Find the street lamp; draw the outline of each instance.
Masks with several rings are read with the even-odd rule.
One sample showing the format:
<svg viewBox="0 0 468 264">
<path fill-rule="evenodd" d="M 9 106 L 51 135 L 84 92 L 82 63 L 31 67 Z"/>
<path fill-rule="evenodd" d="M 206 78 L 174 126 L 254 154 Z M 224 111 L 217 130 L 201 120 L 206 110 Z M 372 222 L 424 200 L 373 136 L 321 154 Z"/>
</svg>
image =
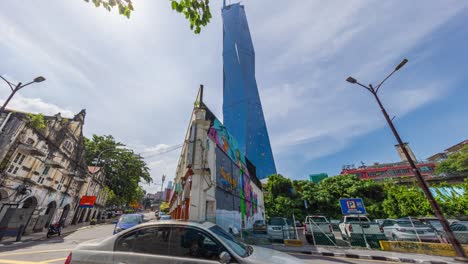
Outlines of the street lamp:
<svg viewBox="0 0 468 264">
<path fill-rule="evenodd" d="M 46 80 L 44 77 L 40 76 L 36 77 L 33 81 L 29 82 L 30 83 L 23 84 L 20 82 L 16 85 L 15 85 L 4 78 L 5 77 L 0 76 L 0 78 L 4 80 L 9 86 L 12 92 L 3 105 L 0 109 L 0 113 L 4 111 L 9 102 L 15 94 L 17 92 L 23 88 L 33 83 L 37 83 L 42 82 Z"/>
<path fill-rule="evenodd" d="M 409 60 L 405 59 L 400 62 L 390 74 L 380 82 L 375 89 L 370 83 L 368 87 L 364 85 L 351 76 L 346 79 L 347 82 L 358 85 L 364 88 L 373 94 L 384 116 L 394 135 L 397 140 L 399 145 L 410 165 L 414 174 L 420 185 L 426 197 L 427 198 L 434 213 L 441 223 L 444 230 L 447 235 L 449 241 L 452 245 L 458 257 L 454 259 L 465 262 L 468 262 L 466 255 L 458 240 L 454 237 L 453 233 L 450 228 L 448 222 L 444 216 L 438 204 L 430 191 L 427 183 L 422 176 L 420 172 L 412 158 L 409 154 L 393 123 L 382 104 L 378 96 L 378 91 L 384 82 L 397 71 L 401 69 Z"/>
</svg>

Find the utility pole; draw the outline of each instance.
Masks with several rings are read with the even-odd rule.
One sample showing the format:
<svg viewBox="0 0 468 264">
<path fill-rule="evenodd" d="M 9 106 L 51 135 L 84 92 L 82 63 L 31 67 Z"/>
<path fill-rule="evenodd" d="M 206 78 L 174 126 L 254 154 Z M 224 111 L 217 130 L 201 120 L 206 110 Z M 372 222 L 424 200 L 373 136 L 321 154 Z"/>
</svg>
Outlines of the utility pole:
<svg viewBox="0 0 468 264">
<path fill-rule="evenodd" d="M 457 255 L 456 260 L 463 262 L 468 262 L 468 259 L 463 248 L 459 242 L 455 237 L 450 227 L 448 222 L 444 216 L 442 210 L 430 191 L 427 183 L 420 172 L 408 151 L 388 114 L 378 96 L 378 91 L 384 82 L 392 75 L 406 64 L 409 60 L 405 59 L 375 88 L 370 84 L 366 86 L 360 83 L 354 78 L 350 76 L 346 80 L 347 82 L 361 86 L 372 93 L 378 104 L 397 141 L 409 163 L 415 176 L 419 183 L 435 215 L 439 220 L 445 232 Z"/>
</svg>

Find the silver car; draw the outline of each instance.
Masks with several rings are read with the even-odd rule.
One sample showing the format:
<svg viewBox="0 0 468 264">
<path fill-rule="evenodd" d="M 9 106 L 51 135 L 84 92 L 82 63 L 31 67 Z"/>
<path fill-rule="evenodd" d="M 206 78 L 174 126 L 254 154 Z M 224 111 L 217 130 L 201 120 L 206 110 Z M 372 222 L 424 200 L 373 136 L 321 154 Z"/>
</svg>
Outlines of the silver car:
<svg viewBox="0 0 468 264">
<path fill-rule="evenodd" d="M 402 218 L 397 220 L 389 219 L 384 220 L 382 226 L 384 232 L 387 238 L 393 240 L 423 241 L 426 242 L 439 242 L 439 239 L 435 230 L 432 228 L 415 219 Z"/>
<path fill-rule="evenodd" d="M 198 223 L 169 220 L 161 222 L 152 222 L 140 225 L 104 239 L 86 242 L 77 246 L 70 254 L 66 260 L 65 264 L 116 263 L 138 264 L 163 263 L 175 264 L 228 263 L 270 263 L 293 264 L 304 263 L 303 261 L 284 253 L 265 248 L 247 245 L 239 241 L 220 227 L 210 222 Z"/>
<path fill-rule="evenodd" d="M 267 233 L 269 240 L 273 240 L 296 239 L 296 235 L 295 228 L 291 219 L 279 217 L 273 217 L 269 219 L 267 227 Z"/>
</svg>

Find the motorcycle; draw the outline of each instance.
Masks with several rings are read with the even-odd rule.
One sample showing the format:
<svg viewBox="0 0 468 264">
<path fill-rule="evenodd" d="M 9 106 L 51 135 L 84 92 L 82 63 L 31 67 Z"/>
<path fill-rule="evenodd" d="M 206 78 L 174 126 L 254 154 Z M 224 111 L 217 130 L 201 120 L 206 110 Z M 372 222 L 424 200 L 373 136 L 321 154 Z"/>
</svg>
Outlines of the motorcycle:
<svg viewBox="0 0 468 264">
<path fill-rule="evenodd" d="M 49 238 L 53 235 L 57 234 L 59 237 L 61 234 L 61 225 L 58 223 L 54 224 L 50 224 L 48 230 L 47 234 L 47 238 Z"/>
</svg>

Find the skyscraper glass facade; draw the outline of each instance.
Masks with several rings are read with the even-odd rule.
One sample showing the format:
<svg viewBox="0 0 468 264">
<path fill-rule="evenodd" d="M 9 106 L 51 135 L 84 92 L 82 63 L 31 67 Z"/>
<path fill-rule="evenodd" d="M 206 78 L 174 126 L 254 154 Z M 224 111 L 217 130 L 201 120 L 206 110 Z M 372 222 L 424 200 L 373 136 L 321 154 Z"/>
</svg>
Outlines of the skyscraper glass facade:
<svg viewBox="0 0 468 264">
<path fill-rule="evenodd" d="M 256 167 L 256 174 L 259 179 L 263 179 L 272 174 L 276 173 L 276 169 L 263 112 L 255 77 L 255 54 L 246 16 L 244 6 L 237 4 L 232 4 L 224 7 L 222 11 L 223 23 L 223 96 L 223 122 L 226 127 L 237 140 L 240 148 Z"/>
</svg>

